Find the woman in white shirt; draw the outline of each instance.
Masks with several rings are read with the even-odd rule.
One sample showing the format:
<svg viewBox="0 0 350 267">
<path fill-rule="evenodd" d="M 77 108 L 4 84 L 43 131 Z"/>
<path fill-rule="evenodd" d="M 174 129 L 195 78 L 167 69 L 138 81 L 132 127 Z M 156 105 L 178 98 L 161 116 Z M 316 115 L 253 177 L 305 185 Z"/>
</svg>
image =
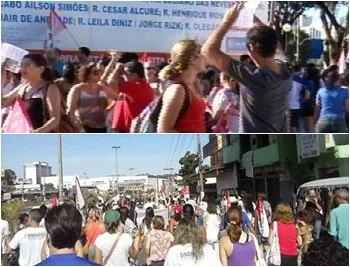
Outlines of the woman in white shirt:
<svg viewBox="0 0 350 267">
<path fill-rule="evenodd" d="M 165 262 L 164 266 L 222 266 L 219 257 L 214 250 L 210 245 L 206 244 L 202 238 L 201 231 L 200 227 L 190 220 L 184 220 L 184 222 L 179 225 L 175 233 L 174 241 L 174 245 L 168 252 Z"/>
<path fill-rule="evenodd" d="M 111 209 L 106 212 L 104 217 L 104 221 L 106 226 L 106 232 L 98 236 L 95 242 L 96 249 L 95 260 L 96 263 L 101 264 L 108 266 L 129 266 L 129 257 L 135 259 L 139 252 L 142 247 L 141 238 L 141 234 L 137 233 L 134 242 L 130 235 L 123 232 L 123 230 L 119 228 L 120 220 L 120 213 L 117 211 Z M 113 248 L 115 244 L 115 248 Z"/>
</svg>

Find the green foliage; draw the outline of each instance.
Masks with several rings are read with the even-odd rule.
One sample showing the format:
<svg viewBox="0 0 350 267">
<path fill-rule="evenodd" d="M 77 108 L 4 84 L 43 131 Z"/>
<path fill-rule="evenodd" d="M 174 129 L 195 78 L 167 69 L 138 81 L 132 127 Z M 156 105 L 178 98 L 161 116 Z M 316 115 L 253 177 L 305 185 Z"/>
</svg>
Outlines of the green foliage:
<svg viewBox="0 0 350 267">
<path fill-rule="evenodd" d="M 98 199 L 97 195 L 87 190 L 83 190 L 83 195 L 85 202 L 85 206 L 88 207 L 94 206 L 99 203 L 99 199 Z"/>
<path fill-rule="evenodd" d="M 196 154 L 192 154 L 188 151 L 179 161 L 181 167 L 179 171 L 179 175 L 183 177 L 183 180 L 178 182 L 178 185 L 183 185 L 187 186 L 192 185 L 197 183 L 195 180 L 191 179 L 190 180 L 190 176 L 195 174 L 196 173 L 195 169 L 199 166 L 199 162 L 198 158 Z"/>
<path fill-rule="evenodd" d="M 31 207 L 40 206 L 41 202 L 40 201 L 32 202 L 26 202 L 19 200 L 15 200 L 13 201 L 9 201 L 1 205 L 1 218 L 9 222 L 10 227 L 12 231 L 16 229 L 18 218 L 22 211 L 27 208 Z"/>
<path fill-rule="evenodd" d="M 14 185 L 15 181 L 17 177 L 15 172 L 14 171 L 10 169 L 6 169 L 4 172 L 4 176 L 3 178 L 7 180 L 8 185 Z"/>
</svg>

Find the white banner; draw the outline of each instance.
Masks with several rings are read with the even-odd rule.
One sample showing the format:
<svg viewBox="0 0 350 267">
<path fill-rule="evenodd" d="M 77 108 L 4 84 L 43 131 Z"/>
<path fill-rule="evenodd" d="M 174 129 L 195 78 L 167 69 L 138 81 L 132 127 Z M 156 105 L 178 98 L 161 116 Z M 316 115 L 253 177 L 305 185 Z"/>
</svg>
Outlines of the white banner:
<svg viewBox="0 0 350 267">
<path fill-rule="evenodd" d="M 50 10 L 54 10 L 65 24 L 68 30 L 64 30 L 55 37 L 55 45 L 62 50 L 77 50 L 76 40 L 80 46 L 86 46 L 95 51 L 106 51 L 112 49 L 117 49 L 121 51 L 140 52 L 157 52 L 162 53 L 169 52 L 174 43 L 183 39 L 195 39 L 202 44 L 222 19 L 225 11 L 231 6 L 232 2 L 224 1 L 143 1 L 89 2 L 85 1 L 71 2 L 2 1 L 2 40 L 25 49 L 42 49 L 47 31 L 47 26 Z M 252 25 L 253 11 L 262 21 L 267 22 L 268 14 L 268 2 L 254 2 L 248 3 L 239 20 L 240 27 L 248 27 Z M 223 43 L 223 50 L 242 52 L 246 50 L 245 43 L 246 29 L 241 30 L 232 30 Z"/>
<path fill-rule="evenodd" d="M 155 211 L 154 209 L 154 214 L 159 216 L 163 216 L 163 217 L 165 221 L 165 228 L 167 228 L 169 219 L 168 216 L 168 209 L 156 209 Z M 142 223 L 142 221 L 145 217 L 145 210 L 136 209 L 137 217 L 137 224 L 139 227 Z"/>
</svg>

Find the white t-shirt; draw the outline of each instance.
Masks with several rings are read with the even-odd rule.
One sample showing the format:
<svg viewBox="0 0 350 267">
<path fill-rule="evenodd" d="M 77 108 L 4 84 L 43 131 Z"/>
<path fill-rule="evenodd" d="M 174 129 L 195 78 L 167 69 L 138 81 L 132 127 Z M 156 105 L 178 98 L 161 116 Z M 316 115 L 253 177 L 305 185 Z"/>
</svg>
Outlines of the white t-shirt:
<svg viewBox="0 0 350 267">
<path fill-rule="evenodd" d="M 130 235 L 123 232 L 111 256 L 106 265 L 107 266 L 130 266 L 128 259 L 129 255 L 129 248 L 133 245 L 133 241 Z M 95 242 L 95 246 L 101 250 L 103 261 L 107 257 L 113 245 L 117 238 L 120 233 L 112 234 L 107 232 L 98 236 Z"/>
<path fill-rule="evenodd" d="M 239 131 L 239 100 L 239 96 L 234 93 L 229 91 L 225 89 L 221 89 L 216 95 L 213 102 L 213 107 L 212 107 L 214 115 L 215 114 L 220 110 L 226 110 L 230 105 L 231 103 L 232 107 L 231 106 L 230 111 L 229 118 L 227 122 L 228 123 L 229 131 L 232 133 L 238 133 Z"/>
<path fill-rule="evenodd" d="M 41 251 L 44 243 L 46 239 L 46 229 L 39 227 L 35 228 L 29 227 L 24 229 L 17 232 L 9 244 L 12 249 L 17 249 L 19 246 L 19 266 L 32 266 L 38 264 L 41 260 Z"/>
<path fill-rule="evenodd" d="M 292 87 L 289 93 L 289 108 L 292 110 L 299 110 L 301 107 L 300 99 L 301 97 L 301 93 L 303 89 L 303 85 L 302 83 L 295 80 L 292 83 Z"/>
<path fill-rule="evenodd" d="M 1 229 L 1 240 L 2 254 L 4 253 L 6 249 L 4 237 L 10 234 L 9 228 L 9 224 L 6 220 L 2 220 L 1 218 L 1 225 L 0 223 Z"/>
<path fill-rule="evenodd" d="M 202 258 L 201 258 L 196 262 L 192 254 L 192 247 L 191 243 L 186 245 L 176 245 L 170 248 L 167 255 L 164 266 L 192 266 L 190 267 L 197 266 L 222 266 L 219 257 L 216 253 L 212 247 L 207 244 L 204 245 L 203 250 L 204 254 Z"/>
</svg>

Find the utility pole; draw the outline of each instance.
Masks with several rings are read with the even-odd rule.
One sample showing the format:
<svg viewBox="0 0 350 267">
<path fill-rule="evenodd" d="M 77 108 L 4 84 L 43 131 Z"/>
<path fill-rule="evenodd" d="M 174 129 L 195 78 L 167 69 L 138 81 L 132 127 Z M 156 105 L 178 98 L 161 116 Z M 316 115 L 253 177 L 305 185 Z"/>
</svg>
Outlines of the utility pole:
<svg viewBox="0 0 350 267">
<path fill-rule="evenodd" d="M 119 178 L 118 171 L 118 149 L 122 148 L 119 146 L 114 146 L 111 148 L 115 150 L 115 154 L 116 158 L 115 159 L 116 175 L 116 180 L 115 182 L 115 177 L 113 177 L 113 191 L 116 191 L 117 195 L 119 195 L 119 187 L 118 182 Z M 116 184 L 117 181 L 117 186 Z"/>
<path fill-rule="evenodd" d="M 60 133 L 58 136 L 58 169 L 59 187 L 59 203 L 62 203 L 63 201 L 63 171 L 62 154 L 62 138 Z"/>
<path fill-rule="evenodd" d="M 198 133 L 197 137 L 198 153 L 199 168 L 200 184 L 200 190 L 201 200 L 204 196 L 204 188 L 203 179 L 202 164 L 203 160 L 202 155 L 202 150 L 200 136 Z"/>
<path fill-rule="evenodd" d="M 134 172 L 135 168 L 129 168 L 129 170 L 131 173 L 131 178 L 132 180 L 131 185 L 133 188 L 134 185 L 133 174 L 133 170 Z M 134 194 L 134 190 L 135 192 L 134 188 L 132 191 L 133 191 L 133 196 Z"/>
<path fill-rule="evenodd" d="M 171 184 L 172 184 L 172 181 L 174 168 L 167 168 L 163 169 L 166 171 L 170 171 L 171 173 L 171 175 L 168 179 L 168 194 L 172 196 L 173 198 L 173 192 Z M 171 187 L 171 191 L 170 189 Z"/>
</svg>

